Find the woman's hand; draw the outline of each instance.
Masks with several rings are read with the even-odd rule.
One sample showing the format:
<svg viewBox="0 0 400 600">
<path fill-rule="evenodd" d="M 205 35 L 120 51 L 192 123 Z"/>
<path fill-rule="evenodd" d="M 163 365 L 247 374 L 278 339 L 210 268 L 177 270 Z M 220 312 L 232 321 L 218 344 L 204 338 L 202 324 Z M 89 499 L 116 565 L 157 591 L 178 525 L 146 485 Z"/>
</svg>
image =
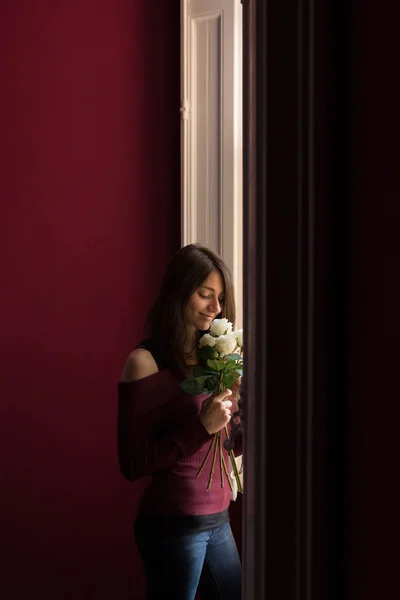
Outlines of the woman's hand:
<svg viewBox="0 0 400 600">
<path fill-rule="evenodd" d="M 203 402 L 200 414 L 200 420 L 203 425 L 209 434 L 211 435 L 223 429 L 229 422 L 231 418 L 231 411 L 232 401 L 226 398 L 232 395 L 232 390 L 225 390 L 212 396 Z"/>
</svg>

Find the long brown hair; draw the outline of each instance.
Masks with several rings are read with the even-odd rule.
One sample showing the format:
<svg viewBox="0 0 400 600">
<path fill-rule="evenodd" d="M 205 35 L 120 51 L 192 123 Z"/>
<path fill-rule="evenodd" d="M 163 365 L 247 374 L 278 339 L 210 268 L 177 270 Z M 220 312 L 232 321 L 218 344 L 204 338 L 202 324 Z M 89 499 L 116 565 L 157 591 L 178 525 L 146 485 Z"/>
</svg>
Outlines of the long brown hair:
<svg viewBox="0 0 400 600">
<path fill-rule="evenodd" d="M 164 363 L 181 376 L 185 376 L 187 369 L 184 351 L 187 340 L 188 325 L 187 312 L 187 305 L 191 296 L 209 275 L 213 271 L 217 270 L 220 274 L 223 282 L 225 297 L 222 312 L 217 316 L 226 318 L 234 324 L 236 315 L 232 277 L 229 269 L 221 257 L 208 248 L 199 244 L 190 244 L 180 249 L 174 256 L 167 266 L 158 296 L 148 314 L 144 334 L 150 348 L 155 351 Z"/>
</svg>

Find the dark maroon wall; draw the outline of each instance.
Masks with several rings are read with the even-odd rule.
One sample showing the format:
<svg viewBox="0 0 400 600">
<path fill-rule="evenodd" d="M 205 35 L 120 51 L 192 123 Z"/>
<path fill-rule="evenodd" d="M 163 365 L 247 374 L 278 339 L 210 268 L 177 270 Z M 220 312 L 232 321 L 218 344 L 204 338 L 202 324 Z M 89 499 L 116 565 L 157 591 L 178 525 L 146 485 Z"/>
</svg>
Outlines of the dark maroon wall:
<svg viewBox="0 0 400 600">
<path fill-rule="evenodd" d="M 165 263 L 180 245 L 179 184 L 179 4 L 160 0 L 157 4 L 143 0 L 71 0 L 62 3 L 51 0 L 4 0 L 0 6 L 0 425 L 0 528 L 1 534 L 0 595 L 6 599 L 25 597 L 58 600 L 143 599 L 143 579 L 136 551 L 132 543 L 132 521 L 141 484 L 133 485 L 123 480 L 118 471 L 116 457 L 116 384 L 127 355 L 139 338 L 145 311 L 155 292 Z"/>
<path fill-rule="evenodd" d="M 399 146 L 400 132 L 399 110 L 400 104 L 399 69 L 400 64 L 399 11 L 398 3 L 388 0 L 370 1 L 353 0 L 350 35 L 352 55 L 350 69 L 351 103 L 351 131 L 352 213 L 351 226 L 352 240 L 350 328 L 349 451 L 349 499 L 348 558 L 349 598 L 353 600 L 400 599 L 399 561 L 400 519 L 400 487 L 398 482 L 400 470 L 400 400 L 399 383 L 400 361 L 400 158 Z"/>
</svg>

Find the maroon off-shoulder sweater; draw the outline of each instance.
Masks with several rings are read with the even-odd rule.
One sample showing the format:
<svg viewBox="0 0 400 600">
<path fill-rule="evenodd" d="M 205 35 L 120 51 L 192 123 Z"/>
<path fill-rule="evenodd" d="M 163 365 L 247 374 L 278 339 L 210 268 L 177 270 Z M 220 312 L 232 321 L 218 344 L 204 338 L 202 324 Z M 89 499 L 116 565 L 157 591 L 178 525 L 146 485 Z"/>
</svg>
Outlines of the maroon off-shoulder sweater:
<svg viewBox="0 0 400 600">
<path fill-rule="evenodd" d="M 212 439 L 200 421 L 199 416 L 202 404 L 207 397 L 205 394 L 197 396 L 187 394 L 180 387 L 180 379 L 168 369 L 163 369 L 155 374 L 133 382 L 118 382 L 118 456 L 121 473 L 131 482 L 146 475 L 152 475 L 151 480 L 139 503 L 139 514 L 151 516 L 174 516 L 207 515 L 218 513 L 227 509 L 231 499 L 231 491 L 225 478 L 223 488 L 220 482 L 220 461 L 216 460 L 213 482 L 210 491 L 206 491 L 212 458 L 211 454 L 201 475 L 197 479 L 196 475 L 206 454 Z M 241 453 L 241 435 L 234 451 L 237 455 Z M 229 471 L 228 454 L 224 448 L 224 456 Z"/>
</svg>

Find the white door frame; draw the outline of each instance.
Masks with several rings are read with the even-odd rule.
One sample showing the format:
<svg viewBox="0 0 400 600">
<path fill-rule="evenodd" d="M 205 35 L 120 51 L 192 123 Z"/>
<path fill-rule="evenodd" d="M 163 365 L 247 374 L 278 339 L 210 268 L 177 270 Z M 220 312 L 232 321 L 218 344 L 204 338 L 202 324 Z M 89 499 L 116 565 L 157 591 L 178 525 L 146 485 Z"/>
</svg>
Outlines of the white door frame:
<svg viewBox="0 0 400 600">
<path fill-rule="evenodd" d="M 181 245 L 197 242 L 203 243 L 222 256 L 231 270 L 235 287 L 237 310 L 237 326 L 242 327 L 242 6 L 240 0 L 181 0 L 181 196 Z"/>
</svg>

